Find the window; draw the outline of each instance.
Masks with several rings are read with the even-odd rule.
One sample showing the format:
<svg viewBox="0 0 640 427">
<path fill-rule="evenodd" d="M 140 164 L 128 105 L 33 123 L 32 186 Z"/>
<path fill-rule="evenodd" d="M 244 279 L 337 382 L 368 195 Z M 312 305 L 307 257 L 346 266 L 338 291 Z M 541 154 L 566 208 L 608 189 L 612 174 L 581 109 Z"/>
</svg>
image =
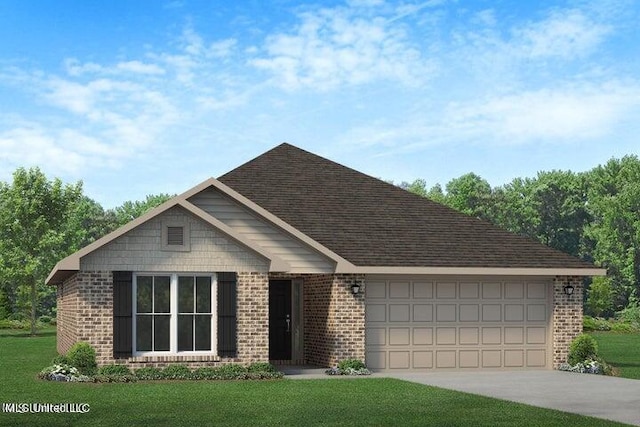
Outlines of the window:
<svg viewBox="0 0 640 427">
<path fill-rule="evenodd" d="M 216 308 L 216 278 L 215 274 L 203 275 L 177 274 L 135 274 L 133 291 L 134 320 L 133 324 L 134 344 L 134 354 L 138 355 L 164 353 L 164 354 L 191 353 L 215 354 Z"/>
</svg>

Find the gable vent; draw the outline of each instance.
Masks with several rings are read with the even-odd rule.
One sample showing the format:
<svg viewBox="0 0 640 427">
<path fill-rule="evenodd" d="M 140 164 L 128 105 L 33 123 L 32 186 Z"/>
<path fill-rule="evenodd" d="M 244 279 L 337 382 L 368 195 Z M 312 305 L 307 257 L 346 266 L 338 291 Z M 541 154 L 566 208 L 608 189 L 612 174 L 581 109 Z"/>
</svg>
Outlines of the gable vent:
<svg viewBox="0 0 640 427">
<path fill-rule="evenodd" d="M 167 229 L 167 245 L 178 246 L 184 246 L 184 227 L 170 226 Z"/>
</svg>

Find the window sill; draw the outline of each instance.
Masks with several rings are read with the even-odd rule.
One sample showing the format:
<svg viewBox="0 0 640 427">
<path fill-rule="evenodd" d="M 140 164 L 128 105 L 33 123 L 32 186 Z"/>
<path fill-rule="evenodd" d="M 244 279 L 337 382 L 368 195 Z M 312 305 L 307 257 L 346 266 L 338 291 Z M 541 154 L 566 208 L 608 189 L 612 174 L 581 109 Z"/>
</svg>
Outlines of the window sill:
<svg viewBox="0 0 640 427">
<path fill-rule="evenodd" d="M 175 362 L 217 362 L 221 361 L 221 357 L 217 355 L 155 355 L 153 356 L 136 356 L 129 358 L 128 362 L 135 363 L 152 363 Z"/>
</svg>

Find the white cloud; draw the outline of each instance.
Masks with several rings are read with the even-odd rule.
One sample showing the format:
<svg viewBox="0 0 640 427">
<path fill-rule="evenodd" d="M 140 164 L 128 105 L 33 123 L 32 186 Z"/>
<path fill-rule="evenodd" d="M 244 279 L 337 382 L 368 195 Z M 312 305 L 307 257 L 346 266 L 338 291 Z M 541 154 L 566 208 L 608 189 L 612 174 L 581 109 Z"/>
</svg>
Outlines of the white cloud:
<svg viewBox="0 0 640 427">
<path fill-rule="evenodd" d="M 142 74 L 161 75 L 165 73 L 165 72 L 162 68 L 155 64 L 147 64 L 140 61 L 134 60 L 135 61 L 130 61 L 118 63 L 116 67 L 120 70 L 127 72 Z"/>
<path fill-rule="evenodd" d="M 531 23 L 522 27 L 514 29 L 514 39 L 511 44 L 512 49 L 524 57 L 535 58 L 556 57 L 568 59 L 588 54 L 600 45 L 611 28 L 607 25 L 601 24 L 580 10 L 570 9 L 551 13 L 546 19 L 540 22 Z"/>
<path fill-rule="evenodd" d="M 320 90 L 327 90 L 344 85 L 359 85 L 380 81 L 393 81 L 408 85 L 416 85 L 423 81 L 430 73 L 432 65 L 422 58 L 418 49 L 412 45 L 404 28 L 398 24 L 392 24 L 386 16 L 368 16 L 358 15 L 354 9 L 337 8 L 317 10 L 299 14 L 300 24 L 291 32 L 272 35 L 266 39 L 263 56 L 249 60 L 250 64 L 273 75 L 276 84 L 285 89 L 292 90 L 304 87 Z"/>
</svg>

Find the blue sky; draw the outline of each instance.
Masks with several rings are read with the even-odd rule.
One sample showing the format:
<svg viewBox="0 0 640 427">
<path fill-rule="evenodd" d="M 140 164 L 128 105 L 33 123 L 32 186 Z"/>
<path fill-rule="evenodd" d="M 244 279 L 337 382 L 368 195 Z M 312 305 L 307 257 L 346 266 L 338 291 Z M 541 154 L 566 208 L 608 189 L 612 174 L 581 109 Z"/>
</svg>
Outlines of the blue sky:
<svg viewBox="0 0 640 427">
<path fill-rule="evenodd" d="M 548 169 L 586 170 L 625 154 L 640 154 L 640 3 L 633 1 L 393 1 L 371 0 L 311 2 L 278 1 L 168 1 L 0 0 L 0 180 L 8 181 L 16 167 L 40 166 L 47 174 L 69 182 L 83 180 L 87 194 L 108 208 L 160 192 L 179 193 L 212 176 L 216 177 L 285 141 L 371 175 L 396 182 L 425 178 L 429 186 L 474 171 L 495 186 Z"/>
</svg>

